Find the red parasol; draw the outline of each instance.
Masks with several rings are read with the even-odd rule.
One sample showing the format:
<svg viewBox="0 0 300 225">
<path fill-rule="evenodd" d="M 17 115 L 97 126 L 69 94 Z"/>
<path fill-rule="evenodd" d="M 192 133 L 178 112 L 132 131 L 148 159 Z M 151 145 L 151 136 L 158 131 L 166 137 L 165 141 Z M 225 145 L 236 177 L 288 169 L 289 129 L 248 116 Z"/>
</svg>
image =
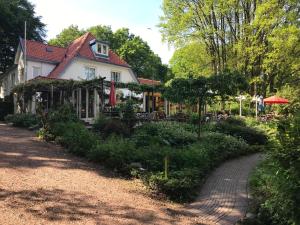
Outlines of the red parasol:
<svg viewBox="0 0 300 225">
<path fill-rule="evenodd" d="M 111 106 L 115 106 L 116 104 L 116 97 L 115 90 L 114 81 L 111 81 L 111 85 L 109 99 L 109 103 Z"/>
<path fill-rule="evenodd" d="M 264 99 L 264 103 L 267 104 L 271 104 L 269 105 L 274 104 L 286 104 L 290 102 L 286 99 L 275 96 L 270 96 L 272 97 L 266 98 Z"/>
</svg>

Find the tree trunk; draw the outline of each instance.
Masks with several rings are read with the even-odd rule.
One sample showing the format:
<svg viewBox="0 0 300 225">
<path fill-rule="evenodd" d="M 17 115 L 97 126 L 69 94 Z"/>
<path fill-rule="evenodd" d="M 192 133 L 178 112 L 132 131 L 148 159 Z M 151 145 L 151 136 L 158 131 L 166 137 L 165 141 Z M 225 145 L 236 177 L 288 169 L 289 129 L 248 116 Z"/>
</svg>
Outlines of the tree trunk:
<svg viewBox="0 0 300 225">
<path fill-rule="evenodd" d="M 198 103 L 198 121 L 199 119 L 198 124 L 198 139 L 200 139 L 201 133 L 201 119 L 202 115 L 201 110 L 202 103 L 201 98 L 199 98 Z"/>
</svg>

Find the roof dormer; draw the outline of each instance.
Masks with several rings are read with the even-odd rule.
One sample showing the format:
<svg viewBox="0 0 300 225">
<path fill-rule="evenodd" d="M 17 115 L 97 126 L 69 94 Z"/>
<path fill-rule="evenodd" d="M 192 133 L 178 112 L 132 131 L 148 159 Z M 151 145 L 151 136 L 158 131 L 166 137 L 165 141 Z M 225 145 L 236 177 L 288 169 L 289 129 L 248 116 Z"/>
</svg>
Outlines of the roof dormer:
<svg viewBox="0 0 300 225">
<path fill-rule="evenodd" d="M 90 41 L 90 45 L 92 50 L 96 57 L 104 58 L 108 58 L 109 54 L 109 46 L 107 42 L 100 41 L 93 39 L 95 40 Z"/>
</svg>

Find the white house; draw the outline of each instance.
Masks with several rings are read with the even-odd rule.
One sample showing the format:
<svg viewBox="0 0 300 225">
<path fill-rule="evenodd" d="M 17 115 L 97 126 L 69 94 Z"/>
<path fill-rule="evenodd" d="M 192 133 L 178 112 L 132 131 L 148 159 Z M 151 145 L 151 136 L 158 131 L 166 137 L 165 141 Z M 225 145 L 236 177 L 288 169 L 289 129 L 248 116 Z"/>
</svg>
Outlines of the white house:
<svg viewBox="0 0 300 225">
<path fill-rule="evenodd" d="M 35 79 L 41 78 L 46 79 L 87 80 L 102 77 L 109 81 L 112 80 L 116 82 L 128 83 L 133 82 L 140 83 L 129 65 L 110 49 L 108 43 L 96 39 L 92 34 L 88 32 L 82 36 L 73 41 L 69 46 L 65 48 L 54 46 L 31 40 L 26 40 L 26 57 L 24 57 L 25 47 L 25 41 L 21 38 L 15 58 L 15 66 L 2 75 L 0 91 L 0 98 L 10 95 L 13 87 L 18 84 Z M 78 90 L 76 104 L 78 113 L 81 118 L 87 120 L 95 116 L 98 111 L 99 97 L 96 91 L 86 90 Z M 35 112 L 35 103 L 26 110 L 31 112 Z M 85 106 L 83 106 L 83 98 Z M 33 104 L 35 100 L 33 97 Z"/>
</svg>

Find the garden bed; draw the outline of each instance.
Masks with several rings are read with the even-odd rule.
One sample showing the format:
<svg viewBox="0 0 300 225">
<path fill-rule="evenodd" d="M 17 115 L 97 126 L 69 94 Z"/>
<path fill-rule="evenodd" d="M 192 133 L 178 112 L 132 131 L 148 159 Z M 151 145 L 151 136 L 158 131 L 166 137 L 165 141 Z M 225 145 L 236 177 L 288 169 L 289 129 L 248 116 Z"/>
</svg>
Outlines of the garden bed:
<svg viewBox="0 0 300 225">
<path fill-rule="evenodd" d="M 225 160 L 247 154 L 260 149 L 250 144 L 259 144 L 261 139 L 266 139 L 263 134 L 236 121 L 236 126 L 233 121 L 223 122 L 228 125 L 242 129 L 244 135 L 239 136 L 220 129 L 218 124 L 213 124 L 205 127 L 199 140 L 197 136 L 197 127 L 192 124 L 172 121 L 150 122 L 146 123 L 134 128 L 135 118 L 131 117 L 132 111 L 128 110 L 126 119 L 113 119 L 108 117 L 102 116 L 95 121 L 94 129 L 88 130 L 77 118 L 73 113 L 71 107 L 64 106 L 56 111 L 49 112 L 46 118 L 42 118 L 42 122 L 43 126 L 38 133 L 39 136 L 49 141 L 55 141 L 68 149 L 71 153 L 87 158 L 92 161 L 103 164 L 110 169 L 125 177 L 136 177 L 141 179 L 144 183 L 153 193 L 164 196 L 172 200 L 183 202 L 191 200 L 197 195 L 198 191 L 208 174 L 217 166 Z M 250 137 L 251 142 L 247 141 Z M 233 130 L 237 132 L 238 128 Z"/>
</svg>

